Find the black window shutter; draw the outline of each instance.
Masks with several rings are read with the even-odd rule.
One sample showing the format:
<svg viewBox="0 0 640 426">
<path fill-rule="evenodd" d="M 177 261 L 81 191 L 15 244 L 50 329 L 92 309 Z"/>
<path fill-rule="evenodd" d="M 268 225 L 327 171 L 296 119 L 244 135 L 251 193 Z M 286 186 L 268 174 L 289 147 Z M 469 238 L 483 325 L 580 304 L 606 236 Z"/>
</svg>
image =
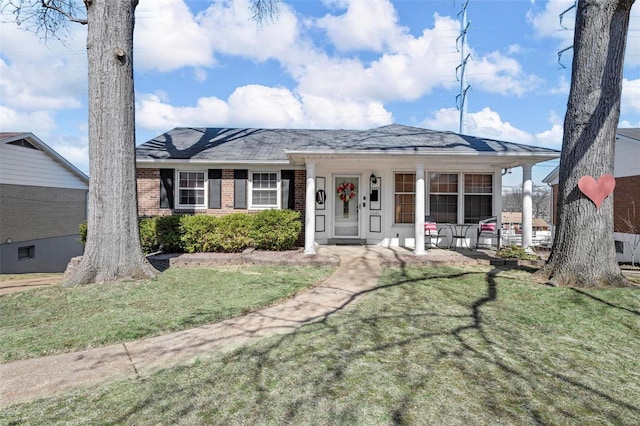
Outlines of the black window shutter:
<svg viewBox="0 0 640 426">
<path fill-rule="evenodd" d="M 281 193 L 281 205 L 283 209 L 289 209 L 294 210 L 295 206 L 295 171 L 291 170 L 282 170 L 281 173 L 282 190 Z"/>
<path fill-rule="evenodd" d="M 211 209 L 221 209 L 221 191 L 222 169 L 208 169 L 208 183 L 209 187 L 208 202 L 208 207 Z"/>
<path fill-rule="evenodd" d="M 174 169 L 160 169 L 160 208 L 167 208 L 174 209 Z"/>
<path fill-rule="evenodd" d="M 247 190 L 247 184 L 248 170 L 234 170 L 234 209 L 247 209 L 247 198 L 246 194 Z"/>
</svg>

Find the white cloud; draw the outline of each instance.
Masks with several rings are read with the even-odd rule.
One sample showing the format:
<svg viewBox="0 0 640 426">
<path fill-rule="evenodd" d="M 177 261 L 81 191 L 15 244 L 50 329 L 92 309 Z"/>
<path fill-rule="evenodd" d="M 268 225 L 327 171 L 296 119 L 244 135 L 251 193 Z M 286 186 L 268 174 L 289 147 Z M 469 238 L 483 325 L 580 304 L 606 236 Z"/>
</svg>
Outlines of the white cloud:
<svg viewBox="0 0 640 426">
<path fill-rule="evenodd" d="M 71 25 L 69 29 L 72 33 L 64 45 L 58 39 L 49 39 L 46 43 L 36 34 L 18 27 L 11 16 L 0 14 L 0 31 L 2 35 L 2 47 L 0 59 L 0 92 L 2 96 L 0 103 L 21 113 L 49 110 L 74 109 L 80 107 L 82 97 L 86 96 L 87 85 L 86 47 L 82 44 L 86 41 L 86 31 L 79 25 Z"/>
<path fill-rule="evenodd" d="M 550 129 L 534 135 L 518 128 L 503 120 L 498 113 L 487 107 L 479 111 L 467 114 L 467 134 L 475 136 L 545 147 L 560 149 L 562 140 L 562 125 L 559 118 L 553 111 L 550 115 L 549 120 L 552 125 Z M 459 128 L 459 111 L 453 107 L 436 111 L 432 117 L 425 120 L 420 124 L 430 129 L 458 132 Z"/>
<path fill-rule="evenodd" d="M 636 114 L 640 113 L 640 78 L 635 80 L 631 80 L 623 79 L 622 87 L 621 104 L 621 115 L 630 114 Z"/>
<path fill-rule="evenodd" d="M 200 98 L 195 106 L 179 107 L 171 105 L 168 100 L 154 94 L 138 95 L 137 124 L 142 128 L 155 131 L 165 131 L 169 128 L 184 126 L 211 127 L 322 128 L 369 128 L 391 123 L 393 118 L 380 102 L 358 101 L 352 99 L 326 98 L 310 95 L 299 97 L 286 88 L 273 88 L 257 85 L 250 85 L 237 88 L 226 101 L 216 98 Z"/>
<path fill-rule="evenodd" d="M 325 30 L 329 38 L 337 48 L 344 51 L 353 50 L 366 50 L 381 52 L 387 47 L 396 45 L 399 39 L 404 39 L 408 30 L 398 25 L 398 16 L 392 3 L 387 0 L 346 0 L 337 6 L 347 6 L 347 12 L 340 16 L 326 15 L 316 22 L 317 26 Z"/>
<path fill-rule="evenodd" d="M 517 60 L 505 56 L 498 52 L 493 52 L 478 59 L 472 57 L 468 64 L 468 80 L 475 89 L 479 89 L 491 93 L 497 93 L 503 95 L 507 95 L 511 94 L 520 96 L 530 91 L 542 83 L 540 78 L 530 74 L 526 74 Z"/>
<path fill-rule="evenodd" d="M 570 91 L 570 81 L 563 75 L 562 75 L 558 78 L 556 87 L 551 88 L 550 91 L 551 94 L 558 95 L 568 96 Z"/>
<path fill-rule="evenodd" d="M 23 112 L 0 105 L 0 131 L 5 132 L 30 132 L 39 135 L 45 134 L 51 132 L 56 129 L 56 125 L 54 117 L 47 111 L 39 111 Z"/>
<path fill-rule="evenodd" d="M 136 26 L 134 38 L 136 68 L 141 70 L 154 69 L 164 72 L 178 69 L 185 66 L 200 67 L 211 67 L 214 63 L 211 39 L 208 32 L 216 32 L 216 28 L 207 28 L 201 25 L 186 5 L 183 0 L 155 0 L 151 2 L 142 2 L 136 12 Z"/>
</svg>

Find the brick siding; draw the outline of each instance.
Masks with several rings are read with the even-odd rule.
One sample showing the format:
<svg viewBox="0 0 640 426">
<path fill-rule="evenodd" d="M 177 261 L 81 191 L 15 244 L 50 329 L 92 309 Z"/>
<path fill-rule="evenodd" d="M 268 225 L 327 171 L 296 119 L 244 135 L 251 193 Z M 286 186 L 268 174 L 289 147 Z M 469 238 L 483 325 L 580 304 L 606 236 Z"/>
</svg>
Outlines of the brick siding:
<svg viewBox="0 0 640 426">
<path fill-rule="evenodd" d="M 616 178 L 616 184 L 614 192 L 614 231 L 617 232 L 640 234 L 640 175 Z"/>
<path fill-rule="evenodd" d="M 221 187 L 221 209 L 210 209 L 206 208 L 191 210 L 160 208 L 160 169 L 137 168 L 136 172 L 138 195 L 138 214 L 142 217 L 165 215 L 170 215 L 174 213 L 185 213 L 208 214 L 218 216 L 241 212 L 254 214 L 257 210 L 239 209 L 234 208 L 234 169 L 223 169 Z M 294 209 L 300 212 L 303 228 L 298 238 L 297 245 L 304 245 L 304 214 L 306 198 L 306 170 L 295 170 Z"/>
</svg>

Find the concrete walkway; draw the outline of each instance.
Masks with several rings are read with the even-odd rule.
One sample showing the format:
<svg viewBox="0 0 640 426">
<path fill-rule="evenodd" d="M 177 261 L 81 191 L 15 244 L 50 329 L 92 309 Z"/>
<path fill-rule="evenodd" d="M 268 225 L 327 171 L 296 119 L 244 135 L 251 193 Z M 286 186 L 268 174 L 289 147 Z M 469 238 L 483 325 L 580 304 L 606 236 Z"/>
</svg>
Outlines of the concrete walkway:
<svg viewBox="0 0 640 426">
<path fill-rule="evenodd" d="M 159 369 L 181 364 L 187 364 L 198 358 L 202 358 L 213 352 L 230 351 L 253 340 L 273 335 L 293 332 L 304 324 L 322 320 L 353 302 L 377 284 L 383 265 L 404 265 L 414 263 L 486 263 L 457 252 L 434 250 L 427 256 L 417 257 L 405 249 L 390 249 L 368 246 L 332 246 L 318 248 L 318 258 L 330 259 L 339 256 L 340 264 L 335 273 L 319 285 L 298 295 L 282 304 L 218 323 L 157 337 L 92 349 L 85 351 L 0 364 L 0 407 L 28 401 L 73 388 L 91 385 L 115 379 L 144 377 Z"/>
</svg>

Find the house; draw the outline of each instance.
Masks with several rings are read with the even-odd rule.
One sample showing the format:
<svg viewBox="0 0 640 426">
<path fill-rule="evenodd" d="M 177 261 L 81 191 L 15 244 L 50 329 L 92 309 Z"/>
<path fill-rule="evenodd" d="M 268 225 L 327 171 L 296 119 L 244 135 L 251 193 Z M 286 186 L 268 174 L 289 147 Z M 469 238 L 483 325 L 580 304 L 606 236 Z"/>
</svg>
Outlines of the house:
<svg viewBox="0 0 640 426">
<path fill-rule="evenodd" d="M 304 219 L 303 237 L 305 253 L 314 254 L 316 245 L 349 242 L 387 246 L 405 246 L 414 248 L 417 254 L 425 254 L 424 221 L 426 215 L 433 216 L 439 224 L 463 223 L 477 225 L 478 221 L 501 212 L 502 171 L 507 168 L 523 167 L 523 184 L 531 186 L 531 166 L 538 162 L 558 158 L 559 152 L 555 150 L 420 128 L 393 124 L 369 130 L 241 129 L 225 128 L 176 128 L 137 147 L 137 178 L 140 216 L 182 213 L 203 213 L 216 215 L 276 208 L 290 208 L 301 212 Z M 468 230 L 469 241 L 472 245 L 476 230 Z M 530 208 L 525 214 L 525 219 L 532 217 Z"/>
<path fill-rule="evenodd" d="M 82 245 L 78 242 L 79 226 L 86 218 L 88 183 L 88 177 L 34 135 L 30 133 L 0 133 L 0 273 L 55 272 L 63 272 L 71 258 L 82 254 L 83 250 Z"/>
<path fill-rule="evenodd" d="M 616 134 L 614 165 L 614 174 L 616 185 L 613 193 L 614 209 L 614 237 L 617 256 L 618 261 L 622 263 L 631 261 L 640 262 L 640 167 L 638 163 L 640 156 L 640 128 L 618 128 Z M 542 181 L 552 186 L 552 225 L 556 223 L 558 197 L 559 167 L 557 167 Z"/>
<path fill-rule="evenodd" d="M 502 229 L 506 231 L 512 231 L 515 233 L 520 234 L 522 231 L 522 212 L 502 212 Z M 533 232 L 546 231 L 550 231 L 550 225 L 542 218 L 533 218 L 532 223 Z"/>
<path fill-rule="evenodd" d="M 502 241 L 503 245 L 520 244 L 522 231 L 522 212 L 502 212 Z M 532 218 L 532 229 L 533 233 L 532 240 L 532 245 L 536 247 L 550 247 L 552 238 L 550 225 L 542 218 Z"/>
</svg>

